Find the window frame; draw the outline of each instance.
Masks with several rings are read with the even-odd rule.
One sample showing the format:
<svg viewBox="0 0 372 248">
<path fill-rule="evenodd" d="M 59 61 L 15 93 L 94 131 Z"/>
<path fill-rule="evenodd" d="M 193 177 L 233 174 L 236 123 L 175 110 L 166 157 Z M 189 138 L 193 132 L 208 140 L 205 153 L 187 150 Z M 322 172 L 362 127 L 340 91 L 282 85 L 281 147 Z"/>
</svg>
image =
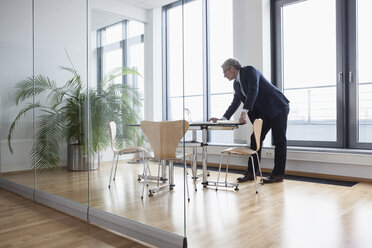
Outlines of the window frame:
<svg viewBox="0 0 372 248">
<path fill-rule="evenodd" d="M 122 67 L 128 67 L 128 51 L 131 46 L 140 44 L 144 42 L 144 34 L 128 38 L 128 28 L 130 20 L 125 19 L 119 22 L 114 23 L 104 27 L 97 30 L 97 86 L 102 79 L 105 69 L 104 67 L 105 61 L 104 53 L 112 51 L 117 49 L 121 49 L 122 53 Z M 103 44 L 103 40 L 107 29 L 118 24 L 121 23 L 122 27 L 122 39 L 116 42 L 108 44 Z M 127 75 L 123 75 L 122 80 L 124 84 L 127 84 Z"/>
<path fill-rule="evenodd" d="M 168 10 L 196 0 L 180 0 L 167 5 L 162 7 L 162 50 L 163 72 L 162 71 L 163 79 L 163 96 L 165 96 L 162 103 L 163 109 L 163 120 L 169 120 L 170 110 L 170 103 L 169 98 L 170 92 L 169 79 L 170 77 L 169 72 L 170 70 L 168 61 L 170 60 L 168 52 L 169 36 L 169 31 L 167 25 L 169 19 L 168 14 Z M 202 94 L 203 100 L 203 105 L 208 107 L 203 109 L 203 114 L 204 118 L 203 122 L 208 120 L 210 112 L 208 112 L 209 100 L 207 95 L 209 86 L 209 71 L 207 62 L 209 59 L 209 49 L 207 45 L 207 40 L 208 38 L 206 32 L 208 23 L 207 22 L 206 9 L 207 11 L 207 0 L 202 0 L 202 14 L 203 26 L 202 28 L 203 42 L 202 46 L 203 50 L 203 71 L 207 73 L 203 73 L 203 90 Z"/>
<path fill-rule="evenodd" d="M 211 103 L 212 95 L 218 95 L 211 93 L 211 81 L 210 74 L 211 76 L 210 65 L 210 48 L 209 44 L 210 38 L 210 1 L 214 0 L 200 0 L 202 7 L 202 61 L 203 71 L 202 80 L 203 86 L 201 95 L 203 98 L 203 121 L 208 121 L 211 116 Z M 163 69 L 162 73 L 163 79 L 163 95 L 162 106 L 163 120 L 169 120 L 170 118 L 170 86 L 169 77 L 170 79 L 169 70 L 170 72 L 169 64 L 168 43 L 169 32 L 167 25 L 169 20 L 168 11 L 172 8 L 187 4 L 196 0 L 180 0 L 162 7 L 162 57 Z M 207 140 L 210 141 L 212 137 L 212 131 L 208 129 Z M 230 90 L 219 94 L 230 94 L 234 92 Z M 191 96 L 181 96 L 184 97 L 193 97 Z"/>
<path fill-rule="evenodd" d="M 116 50 L 121 49 L 122 59 L 122 67 L 128 67 L 128 56 L 131 56 L 128 52 L 132 46 L 140 44 L 144 44 L 144 31 L 142 34 L 128 38 L 128 29 L 130 20 L 126 19 L 114 23 L 104 27 L 97 30 L 96 36 L 97 40 L 96 44 L 97 58 L 97 89 L 100 89 L 99 85 L 102 80 L 104 76 L 105 68 L 105 58 L 104 54 L 108 52 Z M 122 39 L 118 41 L 108 44 L 103 44 L 105 39 L 106 29 L 121 23 L 122 29 Z M 144 107 L 145 95 L 145 91 L 143 95 L 139 100 L 143 103 L 141 110 L 144 116 L 145 111 Z M 128 75 L 122 75 L 122 83 L 126 85 L 128 84 Z M 145 56 L 143 59 L 145 60 Z"/>
<path fill-rule="evenodd" d="M 205 107 L 203 113 L 205 121 L 209 118 L 211 113 L 210 108 L 210 101 L 211 97 L 210 86 L 210 68 L 209 64 L 210 58 L 210 48 L 209 44 L 210 36 L 209 32 L 210 28 L 210 23 L 209 2 L 212 0 L 201 0 L 202 6 L 202 43 L 203 53 L 202 57 L 203 61 L 203 103 Z M 165 98 L 163 103 L 164 109 L 164 120 L 169 116 L 168 102 L 169 90 L 169 56 L 167 52 L 168 44 L 169 43 L 168 39 L 169 35 L 167 27 L 168 19 L 168 10 L 175 7 L 192 2 L 197 0 L 187 0 L 181 1 L 181 0 L 170 4 L 163 7 L 162 16 L 163 14 L 163 27 L 162 31 L 163 31 L 162 37 L 163 41 L 163 68 L 165 68 L 163 71 L 163 85 L 166 90 L 165 91 L 167 97 Z M 233 93 L 233 91 L 228 92 L 220 93 L 218 94 L 224 94 Z"/>
<path fill-rule="evenodd" d="M 355 132 L 349 131 L 348 135 L 351 148 L 368 149 L 372 149 L 372 142 L 359 142 L 358 139 L 359 134 L 358 119 L 358 102 L 359 100 L 357 96 L 358 94 L 358 87 L 359 83 L 357 61 L 357 27 L 357 0 L 350 0 L 345 3 L 347 6 L 347 15 L 349 19 L 347 26 L 349 33 L 348 38 L 348 42 L 350 46 L 348 50 L 348 57 L 349 59 L 348 70 L 344 70 L 352 74 L 348 76 L 349 92 L 349 96 L 350 102 L 348 112 L 349 110 L 349 118 L 348 124 L 351 130 L 355 130 Z"/>
<path fill-rule="evenodd" d="M 336 99 L 337 103 L 337 138 L 336 142 L 322 141 L 302 141 L 288 140 L 288 145 L 292 146 L 315 147 L 353 148 L 362 149 L 372 149 L 372 143 L 363 143 L 357 141 L 358 137 L 358 126 L 357 105 L 358 107 L 357 87 L 358 83 L 357 76 L 357 46 L 356 41 L 357 25 L 356 20 L 357 16 L 356 11 L 356 0 L 335 0 L 336 4 L 336 49 L 337 58 L 336 65 L 338 76 Z M 282 72 L 282 43 L 281 32 L 282 28 L 281 13 L 281 7 L 291 4 L 296 4 L 305 0 L 271 0 L 272 9 L 271 14 L 272 33 L 274 38 L 272 41 L 273 56 L 272 67 L 273 82 L 277 82 L 277 87 L 283 91 Z M 354 78 L 349 75 L 356 75 Z"/>
</svg>

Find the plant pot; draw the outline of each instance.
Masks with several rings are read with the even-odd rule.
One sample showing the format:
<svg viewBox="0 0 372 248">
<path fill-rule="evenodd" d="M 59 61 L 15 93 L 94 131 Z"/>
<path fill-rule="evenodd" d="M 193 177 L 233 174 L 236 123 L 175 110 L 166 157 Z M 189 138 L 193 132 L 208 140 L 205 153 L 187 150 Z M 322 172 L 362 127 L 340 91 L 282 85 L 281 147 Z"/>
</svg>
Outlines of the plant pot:
<svg viewBox="0 0 372 248">
<path fill-rule="evenodd" d="M 77 144 L 68 144 L 67 161 L 68 159 L 68 169 L 74 171 L 87 171 L 90 167 L 90 170 L 97 170 L 99 167 L 98 158 L 98 154 L 91 155 L 90 160 L 90 165 L 89 167 L 87 156 L 82 153 L 81 145 Z"/>
</svg>

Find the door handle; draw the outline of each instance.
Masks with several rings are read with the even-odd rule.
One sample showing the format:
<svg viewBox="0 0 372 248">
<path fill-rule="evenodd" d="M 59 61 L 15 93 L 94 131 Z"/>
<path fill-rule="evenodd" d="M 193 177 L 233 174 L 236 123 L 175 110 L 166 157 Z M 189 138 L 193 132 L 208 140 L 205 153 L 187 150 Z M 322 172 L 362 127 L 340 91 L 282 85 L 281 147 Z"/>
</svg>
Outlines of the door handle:
<svg viewBox="0 0 372 248">
<path fill-rule="evenodd" d="M 343 82 L 343 74 L 344 73 L 340 72 L 338 74 L 338 82 L 341 83 Z"/>
<path fill-rule="evenodd" d="M 349 73 L 349 83 L 351 84 L 353 81 L 353 74 L 351 70 Z"/>
</svg>

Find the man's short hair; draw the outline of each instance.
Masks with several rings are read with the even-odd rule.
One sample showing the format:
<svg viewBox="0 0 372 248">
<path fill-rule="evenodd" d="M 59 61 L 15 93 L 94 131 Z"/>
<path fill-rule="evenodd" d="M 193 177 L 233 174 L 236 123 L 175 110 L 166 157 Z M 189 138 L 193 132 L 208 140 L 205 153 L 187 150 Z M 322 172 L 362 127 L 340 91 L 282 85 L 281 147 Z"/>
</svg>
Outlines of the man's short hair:
<svg viewBox="0 0 372 248">
<path fill-rule="evenodd" d="M 240 63 L 237 59 L 233 58 L 230 58 L 226 60 L 222 65 L 223 68 L 230 68 L 231 66 L 235 68 L 235 69 L 239 71 L 241 68 L 242 67 Z"/>
</svg>

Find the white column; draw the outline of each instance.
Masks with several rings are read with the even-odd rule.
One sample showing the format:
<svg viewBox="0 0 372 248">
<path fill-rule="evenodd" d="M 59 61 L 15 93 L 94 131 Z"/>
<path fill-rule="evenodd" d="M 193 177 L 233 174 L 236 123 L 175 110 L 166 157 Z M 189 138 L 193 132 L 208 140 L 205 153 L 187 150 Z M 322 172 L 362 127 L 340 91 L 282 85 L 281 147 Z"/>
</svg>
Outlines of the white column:
<svg viewBox="0 0 372 248">
<path fill-rule="evenodd" d="M 239 59 L 242 65 L 249 65 L 253 66 L 264 74 L 264 75 L 269 81 L 271 78 L 271 61 L 270 38 L 270 0 L 235 0 L 233 3 L 233 43 L 234 47 L 233 52 L 235 58 Z M 240 128 L 235 131 L 234 140 L 246 140 L 249 135 L 250 137 L 251 130 L 244 128 Z M 270 145 L 271 136 L 268 134 L 264 143 Z M 240 113 L 239 109 L 233 117 L 237 120 L 239 117 Z"/>
</svg>

